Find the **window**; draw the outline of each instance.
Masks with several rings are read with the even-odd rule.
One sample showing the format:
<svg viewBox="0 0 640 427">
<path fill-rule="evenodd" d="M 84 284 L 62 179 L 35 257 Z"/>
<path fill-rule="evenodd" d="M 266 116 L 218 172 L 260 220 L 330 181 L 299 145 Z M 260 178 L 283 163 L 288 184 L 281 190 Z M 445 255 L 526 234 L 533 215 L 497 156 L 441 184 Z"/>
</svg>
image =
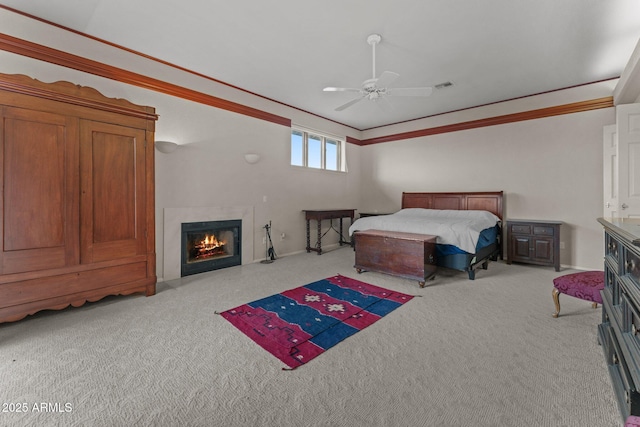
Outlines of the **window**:
<svg viewBox="0 0 640 427">
<path fill-rule="evenodd" d="M 291 134 L 291 165 L 319 169 L 335 171 L 346 171 L 344 156 L 344 143 L 341 139 L 316 132 L 293 128 Z"/>
</svg>

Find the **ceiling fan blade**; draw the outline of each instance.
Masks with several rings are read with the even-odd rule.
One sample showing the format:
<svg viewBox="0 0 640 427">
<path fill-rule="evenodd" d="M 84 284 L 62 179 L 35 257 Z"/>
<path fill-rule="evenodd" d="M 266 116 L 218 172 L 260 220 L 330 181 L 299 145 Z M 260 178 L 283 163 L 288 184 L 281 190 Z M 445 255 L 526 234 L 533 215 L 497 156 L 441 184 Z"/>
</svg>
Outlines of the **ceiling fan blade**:
<svg viewBox="0 0 640 427">
<path fill-rule="evenodd" d="M 336 108 L 335 107 L 335 111 L 341 111 L 361 101 L 366 98 L 366 94 L 365 96 L 360 97 L 350 101 Z"/>
<path fill-rule="evenodd" d="M 387 95 L 394 96 L 412 96 L 423 97 L 430 96 L 434 88 L 428 87 L 417 87 L 415 88 L 391 88 L 387 89 Z"/>
<path fill-rule="evenodd" d="M 384 71 L 380 76 L 376 78 L 376 63 L 375 58 L 376 50 L 376 46 L 381 40 L 380 34 L 371 34 L 367 39 L 368 44 L 372 46 L 373 62 L 372 78 L 364 81 L 360 89 L 353 88 L 331 87 L 325 87 L 322 91 L 329 92 L 358 92 L 361 96 L 350 101 L 336 108 L 335 111 L 342 111 L 363 100 L 367 99 L 378 103 L 379 107 L 386 111 L 390 111 L 393 106 L 385 97 L 388 95 L 393 96 L 400 96 L 425 97 L 431 95 L 433 88 L 429 87 L 399 88 L 391 88 L 390 86 L 399 78 L 399 74 L 391 71 Z"/>
<path fill-rule="evenodd" d="M 323 91 L 328 92 L 360 92 L 361 89 L 352 88 L 332 87 L 325 87 L 323 90 Z"/>
<path fill-rule="evenodd" d="M 376 83 L 376 87 L 380 88 L 384 88 L 388 86 L 396 80 L 399 76 L 399 74 L 393 72 L 387 71 L 386 71 L 381 74 L 381 76 L 377 79 Z"/>
</svg>

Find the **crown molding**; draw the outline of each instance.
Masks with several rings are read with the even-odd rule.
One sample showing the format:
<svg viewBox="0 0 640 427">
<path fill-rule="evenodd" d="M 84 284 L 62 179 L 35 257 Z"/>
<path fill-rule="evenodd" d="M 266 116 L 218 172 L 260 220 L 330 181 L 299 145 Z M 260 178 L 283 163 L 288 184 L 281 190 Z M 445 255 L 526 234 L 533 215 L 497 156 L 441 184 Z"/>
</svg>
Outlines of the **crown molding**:
<svg viewBox="0 0 640 427">
<path fill-rule="evenodd" d="M 280 116 L 190 89 L 102 63 L 5 34 L 0 33 L 0 49 L 9 52 L 69 68 L 106 78 L 135 86 L 207 105 L 286 126 L 291 126 L 291 119 Z"/>
<path fill-rule="evenodd" d="M 422 129 L 378 137 L 361 140 L 357 140 L 353 138 L 348 138 L 347 141 L 361 146 L 427 136 L 490 126 L 505 124 L 554 116 L 568 114 L 613 107 L 613 96 L 606 97 L 555 106 L 487 118 Z"/>
</svg>

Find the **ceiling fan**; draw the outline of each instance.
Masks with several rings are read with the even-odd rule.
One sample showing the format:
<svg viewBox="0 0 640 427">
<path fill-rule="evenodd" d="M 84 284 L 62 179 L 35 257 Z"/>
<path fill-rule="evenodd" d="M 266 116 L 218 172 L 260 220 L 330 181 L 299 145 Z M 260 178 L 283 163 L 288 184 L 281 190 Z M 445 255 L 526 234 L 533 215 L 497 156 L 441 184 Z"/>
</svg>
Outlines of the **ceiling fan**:
<svg viewBox="0 0 640 427">
<path fill-rule="evenodd" d="M 388 87 L 399 77 L 399 74 L 389 71 L 384 72 L 376 79 L 375 54 L 375 49 L 377 44 L 379 44 L 382 38 L 379 34 L 370 34 L 367 39 L 368 44 L 372 46 L 373 58 L 373 77 L 364 81 L 361 88 L 324 87 L 323 91 L 328 92 L 358 92 L 360 96 L 336 108 L 335 111 L 341 111 L 365 99 L 376 101 L 384 100 L 385 96 L 404 96 L 425 97 L 431 94 L 433 89 L 429 87 L 399 88 L 392 88 Z"/>
</svg>

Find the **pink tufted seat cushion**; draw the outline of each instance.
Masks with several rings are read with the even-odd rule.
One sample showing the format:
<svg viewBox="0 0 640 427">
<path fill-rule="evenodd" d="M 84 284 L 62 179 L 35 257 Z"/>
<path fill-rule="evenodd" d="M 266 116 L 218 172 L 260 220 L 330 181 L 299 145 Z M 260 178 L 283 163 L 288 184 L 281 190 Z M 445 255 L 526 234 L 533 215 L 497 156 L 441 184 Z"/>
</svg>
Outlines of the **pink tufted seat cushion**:
<svg viewBox="0 0 640 427">
<path fill-rule="evenodd" d="M 572 296 L 581 299 L 602 304 L 602 298 L 600 292 L 604 287 L 604 271 L 585 271 L 566 275 L 558 277 L 553 280 L 554 286 L 560 293 Z"/>
<path fill-rule="evenodd" d="M 624 426 L 627 427 L 640 427 L 640 417 L 631 415 L 627 418 Z"/>
</svg>

